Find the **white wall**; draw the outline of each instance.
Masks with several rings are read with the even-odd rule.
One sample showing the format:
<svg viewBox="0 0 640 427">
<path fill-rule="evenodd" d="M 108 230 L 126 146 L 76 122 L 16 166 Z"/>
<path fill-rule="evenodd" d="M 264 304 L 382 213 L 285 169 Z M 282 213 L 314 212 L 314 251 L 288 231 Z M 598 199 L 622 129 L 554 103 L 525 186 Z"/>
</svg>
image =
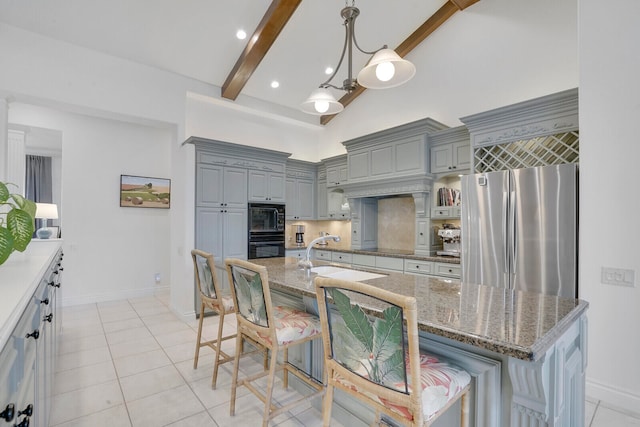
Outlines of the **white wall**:
<svg viewBox="0 0 640 427">
<path fill-rule="evenodd" d="M 222 101 L 209 97 L 189 93 L 186 103 L 186 113 L 185 132 L 187 136 L 196 136 L 250 146 L 292 153 L 291 158 L 310 161 L 316 161 L 320 159 L 318 151 L 319 143 L 325 132 L 324 128 L 318 125 L 310 125 L 253 109 L 239 107 L 228 101 Z"/>
<path fill-rule="evenodd" d="M 119 208 L 119 187 L 121 174 L 163 177 L 170 177 L 170 151 L 173 135 L 169 130 L 63 112 L 46 108 L 14 103 L 9 112 L 9 123 L 43 127 L 60 131 L 62 135 L 62 150 L 65 161 L 62 177 L 64 221 L 65 272 L 62 304 L 77 304 L 150 294 L 160 285 L 155 285 L 154 274 L 159 272 L 167 286 L 169 278 L 170 211 L 162 209 Z"/>
<path fill-rule="evenodd" d="M 640 365 L 637 358 L 640 353 L 640 252 L 637 247 L 640 240 L 640 222 L 638 218 L 638 162 L 640 151 L 637 122 L 640 116 L 640 58 L 637 54 L 637 41 L 640 37 L 638 26 L 640 3 L 635 0 L 623 0 L 615 2 L 615 8 L 609 3 L 589 0 L 581 0 L 579 5 L 580 47 L 580 169 L 580 273 L 581 297 L 590 303 L 588 314 L 590 331 L 589 338 L 588 395 L 637 412 L 640 407 Z M 602 266 L 635 270 L 635 284 L 634 288 L 605 285 L 600 282 Z"/>
</svg>

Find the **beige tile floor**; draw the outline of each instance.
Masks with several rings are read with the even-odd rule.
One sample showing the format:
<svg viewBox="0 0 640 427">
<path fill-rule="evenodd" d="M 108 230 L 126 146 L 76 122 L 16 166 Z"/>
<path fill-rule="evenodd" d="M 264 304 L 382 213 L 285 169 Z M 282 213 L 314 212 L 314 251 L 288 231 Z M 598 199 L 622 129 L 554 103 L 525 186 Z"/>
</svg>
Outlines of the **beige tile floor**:
<svg viewBox="0 0 640 427">
<path fill-rule="evenodd" d="M 197 327 L 196 320 L 186 323 L 177 318 L 168 307 L 168 292 L 151 297 L 68 307 L 63 308 L 61 314 L 63 327 L 55 376 L 55 390 L 50 423 L 50 427 L 108 427 L 153 427 L 157 426 L 192 427 L 252 427 L 261 424 L 263 407 L 260 401 L 244 389 L 239 390 L 235 417 L 229 415 L 229 394 L 232 365 L 228 364 L 220 366 L 217 391 L 210 388 L 213 354 L 209 349 L 203 348 L 198 368 L 194 370 L 192 366 Z M 619 411 L 593 399 L 587 399 L 587 427 L 640 426 L 640 416 Z M 322 426 L 320 412 L 307 403 L 276 418 L 270 425 L 286 427 L 308 426 Z M 295 396 L 297 392 L 277 387 L 274 398 L 279 402 L 285 402 Z M 212 338 L 217 326 L 217 317 L 206 317 L 205 335 Z M 246 373 L 261 368 L 260 364 L 246 357 L 241 363 L 241 370 Z M 225 321 L 225 332 L 235 330 L 235 319 L 230 315 Z M 224 344 L 231 352 L 234 344 L 233 340 Z"/>
</svg>

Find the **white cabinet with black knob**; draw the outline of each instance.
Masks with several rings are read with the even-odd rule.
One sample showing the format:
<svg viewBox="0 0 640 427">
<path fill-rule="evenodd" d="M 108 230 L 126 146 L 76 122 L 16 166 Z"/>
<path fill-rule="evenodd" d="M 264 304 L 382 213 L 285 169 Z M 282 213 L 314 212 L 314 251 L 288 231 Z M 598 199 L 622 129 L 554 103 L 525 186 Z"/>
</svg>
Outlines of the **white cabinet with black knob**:
<svg viewBox="0 0 640 427">
<path fill-rule="evenodd" d="M 61 285 L 62 257 L 60 241 L 32 241 L 19 262 L 8 260 L 0 270 L 0 281 L 3 285 L 3 299 L 0 304 L 0 426 L 49 426 L 53 388 L 53 384 L 59 327 L 58 289 Z"/>
</svg>

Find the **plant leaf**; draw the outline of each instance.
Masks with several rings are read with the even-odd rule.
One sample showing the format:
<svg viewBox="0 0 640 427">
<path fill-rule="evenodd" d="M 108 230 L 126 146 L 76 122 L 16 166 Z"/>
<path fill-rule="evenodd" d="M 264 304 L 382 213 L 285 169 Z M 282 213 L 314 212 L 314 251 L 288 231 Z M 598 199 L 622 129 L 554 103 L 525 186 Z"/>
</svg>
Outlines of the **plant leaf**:
<svg viewBox="0 0 640 427">
<path fill-rule="evenodd" d="M 25 198 L 18 194 L 11 194 L 11 196 L 19 208 L 27 212 L 33 220 L 35 218 L 36 208 L 36 204 L 32 201 Z"/>
<path fill-rule="evenodd" d="M 10 231 L 4 227 L 0 227 L 0 265 L 4 263 L 9 257 L 13 250 L 13 237 Z"/>
<path fill-rule="evenodd" d="M 13 236 L 14 241 L 13 243 L 14 249 L 21 252 L 25 250 L 32 238 L 34 230 L 34 223 L 32 218 L 27 211 L 15 208 L 7 213 L 7 228 Z"/>
<path fill-rule="evenodd" d="M 350 298 L 343 293 L 333 288 L 330 292 L 336 306 L 343 318 L 347 327 L 360 342 L 364 345 L 368 352 L 372 353 L 373 339 L 373 328 L 366 314 L 358 304 L 351 306 Z"/>
<path fill-rule="evenodd" d="M 402 312 L 400 308 L 395 306 L 390 306 L 383 311 L 383 319 L 376 319 L 374 323 L 374 329 L 375 333 L 373 339 L 373 355 L 376 360 L 383 361 L 389 358 L 398 352 L 402 352 L 401 340 L 402 338 Z"/>
<path fill-rule="evenodd" d="M 9 199 L 10 195 L 9 191 L 7 187 L 4 183 L 0 182 L 0 203 L 4 203 Z"/>
</svg>

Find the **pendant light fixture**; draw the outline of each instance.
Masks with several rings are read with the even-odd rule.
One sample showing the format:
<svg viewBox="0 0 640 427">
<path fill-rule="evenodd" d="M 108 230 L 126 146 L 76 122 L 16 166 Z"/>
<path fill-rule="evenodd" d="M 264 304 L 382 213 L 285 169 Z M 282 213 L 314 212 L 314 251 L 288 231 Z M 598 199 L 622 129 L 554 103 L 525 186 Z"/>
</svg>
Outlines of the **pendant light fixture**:
<svg viewBox="0 0 640 427">
<path fill-rule="evenodd" d="M 341 15 L 344 20 L 345 32 L 345 40 L 341 56 L 337 66 L 331 76 L 315 90 L 311 94 L 307 100 L 301 104 L 301 110 L 309 114 L 322 115 L 330 115 L 339 113 L 344 109 L 343 105 L 335 99 L 329 88 L 351 92 L 359 86 L 372 89 L 381 89 L 399 86 L 412 78 L 415 73 L 415 66 L 410 62 L 401 58 L 396 52 L 385 45 L 379 49 L 371 52 L 364 51 L 357 43 L 355 36 L 355 21 L 360 12 L 354 5 L 354 0 L 350 6 L 346 5 L 341 11 Z M 373 55 L 365 66 L 357 75 L 357 79 L 353 78 L 352 66 L 353 60 L 352 56 L 354 46 L 361 52 L 368 55 Z M 345 57 L 347 53 L 348 76 L 340 87 L 330 83 L 337 73 Z"/>
</svg>

